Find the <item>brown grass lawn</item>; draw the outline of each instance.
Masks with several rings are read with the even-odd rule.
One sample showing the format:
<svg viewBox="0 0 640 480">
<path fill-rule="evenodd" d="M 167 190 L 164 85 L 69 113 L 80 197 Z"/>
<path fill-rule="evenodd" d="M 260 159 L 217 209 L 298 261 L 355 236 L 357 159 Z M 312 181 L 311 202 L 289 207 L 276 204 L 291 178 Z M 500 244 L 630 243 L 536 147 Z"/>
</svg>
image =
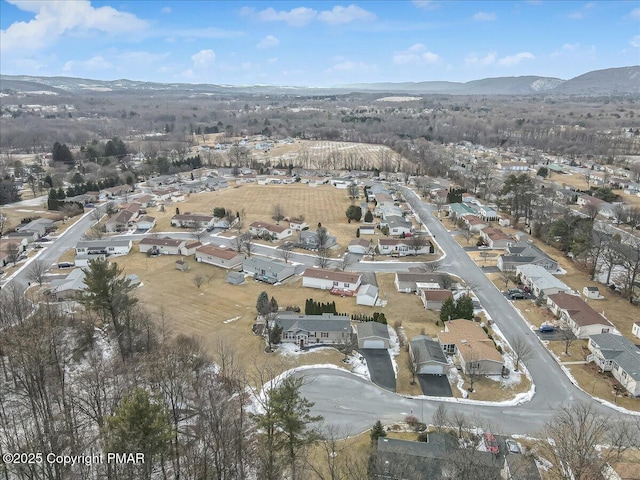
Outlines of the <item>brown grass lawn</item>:
<svg viewBox="0 0 640 480">
<path fill-rule="evenodd" d="M 614 392 L 614 385 L 618 387 L 620 392 L 624 390 L 617 380 L 614 379 L 610 372 L 601 373 L 598 367 L 594 363 L 583 365 L 567 365 L 566 367 L 579 384 L 581 388 L 591 395 L 621 406 L 630 410 L 640 411 L 640 400 L 634 398 L 627 395 L 618 394 L 617 398 Z"/>
<path fill-rule="evenodd" d="M 339 245 L 344 248 L 356 235 L 359 222 L 348 223 L 344 212 L 351 204 L 347 191 L 337 189 L 329 185 L 325 185 L 313 188 L 303 184 L 279 185 L 267 185 L 247 184 L 218 191 L 192 194 L 183 202 L 178 202 L 167 208 L 165 212 L 149 212 L 158 220 L 153 232 L 174 231 L 185 231 L 171 226 L 170 221 L 177 207 L 181 213 L 189 212 L 194 213 L 211 214 L 214 207 L 222 207 L 235 211 L 244 212 L 244 231 L 253 221 L 261 221 L 275 223 L 271 218 L 274 205 L 281 205 L 286 215 L 291 217 L 304 215 L 306 223 L 314 230 L 319 222 L 328 229 L 330 234 L 337 237 Z"/>
<path fill-rule="evenodd" d="M 474 381 L 474 392 L 469 392 L 467 398 L 475 400 L 489 401 L 498 402 L 513 399 L 516 394 L 528 391 L 531 385 L 530 381 L 523 373 L 520 383 L 512 386 L 503 386 L 499 381 L 495 381 L 489 378 L 480 376 Z M 454 397 L 461 398 L 462 396 L 456 385 L 452 385 L 452 390 Z M 470 386 L 469 379 L 460 372 L 465 378 L 465 382 L 462 388 L 466 389 Z"/>
</svg>

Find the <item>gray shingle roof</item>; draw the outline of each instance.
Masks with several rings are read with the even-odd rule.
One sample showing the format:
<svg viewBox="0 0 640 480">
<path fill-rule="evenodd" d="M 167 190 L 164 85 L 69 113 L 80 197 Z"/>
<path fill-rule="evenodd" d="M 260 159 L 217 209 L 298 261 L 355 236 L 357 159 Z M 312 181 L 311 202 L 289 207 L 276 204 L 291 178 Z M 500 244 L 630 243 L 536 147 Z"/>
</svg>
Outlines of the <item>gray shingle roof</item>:
<svg viewBox="0 0 640 480">
<path fill-rule="evenodd" d="M 449 364 L 438 342 L 435 341 L 423 335 L 420 335 L 413 338 L 410 342 L 411 349 L 418 358 L 420 362 L 433 361 L 445 364 Z"/>
<path fill-rule="evenodd" d="M 370 321 L 372 322 L 366 322 L 358 323 L 356 328 L 357 330 L 357 334 L 359 339 L 364 338 L 375 336 L 387 339 L 390 339 L 387 325 L 376 322 Z"/>
<path fill-rule="evenodd" d="M 311 332 L 316 331 L 333 332 L 345 332 L 347 333 L 351 331 L 350 321 L 349 317 L 326 313 L 321 315 L 278 314 L 275 321 L 277 325 L 281 326 L 284 331 L 301 330 Z"/>
<path fill-rule="evenodd" d="M 590 339 L 595 343 L 605 359 L 614 361 L 629 375 L 635 380 L 640 380 L 640 349 L 630 340 L 624 336 L 607 333 L 603 333 L 590 336 Z"/>
<path fill-rule="evenodd" d="M 274 259 L 269 259 L 261 258 L 253 256 L 244 260 L 243 265 L 243 270 L 251 269 L 251 271 L 260 269 L 271 273 L 276 274 L 282 272 L 284 269 L 291 268 L 291 265 L 287 264 L 284 262 Z"/>
</svg>

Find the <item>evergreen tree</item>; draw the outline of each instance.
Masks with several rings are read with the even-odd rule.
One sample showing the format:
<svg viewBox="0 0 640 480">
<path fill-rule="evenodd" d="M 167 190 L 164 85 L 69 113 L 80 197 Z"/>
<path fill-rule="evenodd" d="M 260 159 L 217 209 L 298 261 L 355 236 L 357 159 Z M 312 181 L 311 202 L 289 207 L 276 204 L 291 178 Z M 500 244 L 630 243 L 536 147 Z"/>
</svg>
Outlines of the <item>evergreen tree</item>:
<svg viewBox="0 0 640 480">
<path fill-rule="evenodd" d="M 66 197 L 64 190 L 63 190 L 61 186 L 57 191 L 57 197 L 55 197 L 59 200 L 65 199 Z"/>
<path fill-rule="evenodd" d="M 456 318 L 463 318 L 469 320 L 473 319 L 474 314 L 473 299 L 468 295 L 464 295 L 458 299 L 456 303 L 455 310 Z"/>
<path fill-rule="evenodd" d="M 47 205 L 47 206 L 49 210 L 58 210 L 58 206 L 57 191 L 53 188 L 49 190 Z"/>
<path fill-rule="evenodd" d="M 369 210 L 366 211 L 364 218 L 364 222 L 370 223 L 373 222 L 373 215 L 371 211 Z"/>
<path fill-rule="evenodd" d="M 452 297 L 444 301 L 439 314 L 440 319 L 443 323 L 449 320 L 453 320 L 457 318 L 456 316 L 457 312 L 456 309 L 456 305 Z"/>
<path fill-rule="evenodd" d="M 372 428 L 370 433 L 371 443 L 373 447 L 377 447 L 378 439 L 379 438 L 388 436 L 380 420 L 377 420 Z"/>
<path fill-rule="evenodd" d="M 106 434 L 107 439 L 106 446 L 106 452 L 137 452 L 145 454 L 144 461 L 141 465 L 128 465 L 123 467 L 127 470 L 128 478 L 134 478 L 133 473 L 136 469 L 143 475 L 136 478 L 151 478 L 154 463 L 154 459 L 166 453 L 170 447 L 171 435 L 171 428 L 166 410 L 162 404 L 153 402 L 147 391 L 141 388 L 137 388 L 127 397 L 123 398 L 114 415 L 105 418 Z"/>
<path fill-rule="evenodd" d="M 347 209 L 345 213 L 349 223 L 352 221 L 350 220 L 360 221 L 360 220 L 362 216 L 362 212 L 361 208 L 355 205 L 350 205 Z"/>
</svg>

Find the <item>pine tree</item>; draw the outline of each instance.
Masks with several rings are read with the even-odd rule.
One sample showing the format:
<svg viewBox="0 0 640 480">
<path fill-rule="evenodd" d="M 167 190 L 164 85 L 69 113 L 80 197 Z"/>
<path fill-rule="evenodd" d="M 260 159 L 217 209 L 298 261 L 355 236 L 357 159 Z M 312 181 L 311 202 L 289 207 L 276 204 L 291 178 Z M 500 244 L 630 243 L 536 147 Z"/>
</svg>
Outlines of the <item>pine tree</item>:
<svg viewBox="0 0 640 480">
<path fill-rule="evenodd" d="M 388 436 L 380 420 L 377 420 L 372 429 L 370 433 L 371 443 L 373 447 L 377 447 L 378 439 L 379 438 Z"/>
<path fill-rule="evenodd" d="M 474 309 L 473 302 L 472 298 L 468 295 L 464 295 L 458 299 L 455 306 L 455 314 L 456 318 L 463 318 L 469 320 L 473 319 L 474 313 Z"/>
<path fill-rule="evenodd" d="M 444 301 L 439 314 L 440 319 L 443 323 L 449 320 L 457 319 L 456 313 L 457 314 L 455 301 L 451 297 Z"/>
</svg>

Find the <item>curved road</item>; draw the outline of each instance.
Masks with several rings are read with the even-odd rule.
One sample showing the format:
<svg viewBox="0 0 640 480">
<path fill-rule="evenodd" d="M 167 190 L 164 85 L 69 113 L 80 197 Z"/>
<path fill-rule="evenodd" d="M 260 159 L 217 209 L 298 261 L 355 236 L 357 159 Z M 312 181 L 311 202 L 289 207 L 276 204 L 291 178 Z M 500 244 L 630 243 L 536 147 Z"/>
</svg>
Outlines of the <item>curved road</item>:
<svg viewBox="0 0 640 480">
<path fill-rule="evenodd" d="M 490 423 L 495 432 L 533 434 L 539 431 L 551 418 L 558 407 L 576 402 L 592 402 L 598 411 L 604 414 L 614 414 L 614 409 L 600 403 L 572 384 L 559 365 L 538 339 L 513 306 L 485 275 L 433 214 L 433 206 L 423 203 L 412 190 L 402 187 L 403 193 L 424 225 L 434 234 L 442 250 L 446 252 L 441 269 L 459 276 L 473 286 L 473 291 L 510 343 L 517 337 L 524 337 L 534 349 L 526 364 L 535 384 L 535 394 L 530 401 L 517 406 L 496 404 L 484 405 L 446 401 L 447 410 L 460 411 L 479 418 L 480 423 Z M 377 419 L 385 421 L 399 421 L 412 412 L 428 422 L 440 402 L 428 399 L 410 399 L 384 390 L 350 373 L 332 369 L 314 369 L 301 372 L 306 381 L 301 391 L 306 398 L 315 403 L 313 414 L 323 415 L 326 426 L 330 425 L 348 435 L 358 433 L 370 428 Z"/>
</svg>

